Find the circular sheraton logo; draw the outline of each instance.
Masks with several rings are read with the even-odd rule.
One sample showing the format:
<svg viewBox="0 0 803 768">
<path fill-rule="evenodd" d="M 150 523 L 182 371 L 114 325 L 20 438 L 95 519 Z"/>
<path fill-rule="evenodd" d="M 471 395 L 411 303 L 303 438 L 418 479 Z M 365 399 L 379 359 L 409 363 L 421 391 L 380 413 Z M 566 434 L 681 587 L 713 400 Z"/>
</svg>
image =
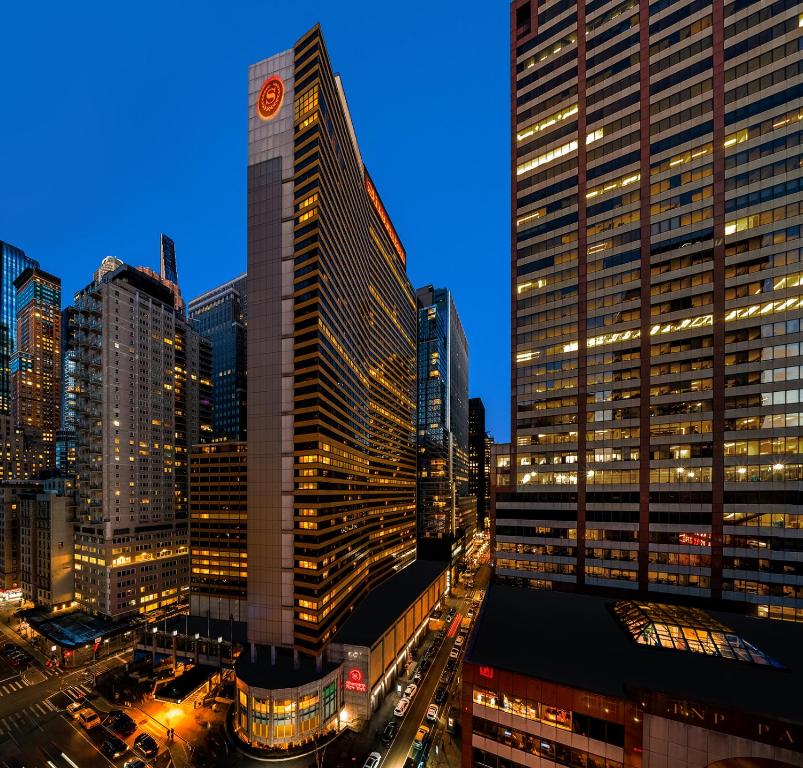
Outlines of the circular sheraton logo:
<svg viewBox="0 0 803 768">
<path fill-rule="evenodd" d="M 264 120 L 269 120 L 275 117 L 282 105 L 285 90 L 283 82 L 279 76 L 274 75 L 267 78 L 263 84 L 258 97 L 257 104 L 257 110 L 260 117 Z"/>
</svg>

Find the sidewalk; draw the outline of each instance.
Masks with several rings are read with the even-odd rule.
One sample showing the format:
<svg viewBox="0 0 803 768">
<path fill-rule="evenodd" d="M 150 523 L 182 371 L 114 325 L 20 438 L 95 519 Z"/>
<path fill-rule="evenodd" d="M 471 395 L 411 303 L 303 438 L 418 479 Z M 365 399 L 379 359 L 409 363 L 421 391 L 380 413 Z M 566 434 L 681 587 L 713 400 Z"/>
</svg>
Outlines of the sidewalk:
<svg viewBox="0 0 803 768">
<path fill-rule="evenodd" d="M 460 739 L 454 734 L 447 733 L 444 729 L 439 736 L 436 744 L 430 751 L 428 761 L 430 768 L 460 768 L 461 760 L 461 748 Z"/>
</svg>

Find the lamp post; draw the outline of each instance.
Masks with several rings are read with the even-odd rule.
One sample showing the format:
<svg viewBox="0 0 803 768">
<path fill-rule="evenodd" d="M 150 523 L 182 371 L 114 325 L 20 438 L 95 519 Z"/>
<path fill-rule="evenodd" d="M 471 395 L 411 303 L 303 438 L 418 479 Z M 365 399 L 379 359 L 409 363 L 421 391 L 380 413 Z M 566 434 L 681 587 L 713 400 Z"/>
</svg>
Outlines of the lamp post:
<svg viewBox="0 0 803 768">
<path fill-rule="evenodd" d="M 156 666 L 156 648 L 157 640 L 156 636 L 157 636 L 158 629 L 155 625 L 152 629 L 152 666 L 155 670 Z"/>
<path fill-rule="evenodd" d="M 200 644 L 199 641 L 200 635 L 197 631 L 194 635 L 195 645 L 195 665 L 197 666 L 199 663 L 199 648 Z"/>
<path fill-rule="evenodd" d="M 173 629 L 172 632 L 172 640 L 173 662 L 173 675 L 177 674 L 177 630 Z"/>
<path fill-rule="evenodd" d="M 220 673 L 221 684 L 222 682 L 222 647 L 223 637 L 219 636 L 217 639 L 218 645 L 218 658 Z"/>
</svg>

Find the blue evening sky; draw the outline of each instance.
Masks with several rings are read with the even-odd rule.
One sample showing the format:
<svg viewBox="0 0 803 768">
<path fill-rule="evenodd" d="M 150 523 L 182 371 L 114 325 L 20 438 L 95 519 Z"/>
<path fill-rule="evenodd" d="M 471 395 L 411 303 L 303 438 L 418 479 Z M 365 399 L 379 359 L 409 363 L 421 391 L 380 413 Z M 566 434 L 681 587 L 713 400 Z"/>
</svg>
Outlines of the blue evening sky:
<svg viewBox="0 0 803 768">
<path fill-rule="evenodd" d="M 415 287 L 429 283 L 452 288 L 470 344 L 470 394 L 484 398 L 489 426 L 498 440 L 509 434 L 509 345 L 510 332 L 508 3 L 500 0 L 373 2 L 334 0 L 327 2 L 232 1 L 217 3 L 164 0 L 160 2 L 4 3 L 0 16 L 0 239 L 20 247 L 63 280 L 65 304 L 107 254 L 158 269 L 158 235 L 163 231 L 175 239 L 181 287 L 187 300 L 246 269 L 247 66 L 291 46 L 307 28 L 320 21 L 335 71 L 342 75 L 362 154 L 408 253 L 408 272 Z"/>
</svg>

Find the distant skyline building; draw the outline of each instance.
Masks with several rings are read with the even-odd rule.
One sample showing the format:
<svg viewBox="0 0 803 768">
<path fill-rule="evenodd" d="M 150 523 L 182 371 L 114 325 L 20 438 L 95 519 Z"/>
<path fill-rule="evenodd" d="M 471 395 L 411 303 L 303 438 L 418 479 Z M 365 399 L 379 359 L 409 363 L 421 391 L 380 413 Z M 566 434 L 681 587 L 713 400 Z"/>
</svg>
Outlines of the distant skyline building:
<svg viewBox="0 0 803 768">
<path fill-rule="evenodd" d="M 75 310 L 70 306 L 61 311 L 61 340 L 62 362 L 61 389 L 61 424 L 56 436 L 55 457 L 57 470 L 64 475 L 73 475 L 75 470 L 76 433 L 77 423 L 77 401 L 78 393 L 76 380 L 77 360 L 79 348 L 76 338 Z"/>
<path fill-rule="evenodd" d="M 17 344 L 10 364 L 13 418 L 15 426 L 25 435 L 25 449 L 32 454 L 31 463 L 44 469 L 53 469 L 55 465 L 55 448 L 56 434 L 61 422 L 61 279 L 35 267 L 24 270 L 14 282 L 16 297 Z"/>
<path fill-rule="evenodd" d="M 418 446 L 417 521 L 418 550 L 420 554 L 434 555 L 427 540 L 461 541 L 464 535 L 472 535 L 476 524 L 476 516 L 471 510 L 473 500 L 469 498 L 469 465 L 468 345 L 452 295 L 448 289 L 425 286 L 416 292 L 418 320 L 417 375 L 417 442 Z"/>
<path fill-rule="evenodd" d="M 213 440 L 245 440 L 247 435 L 247 414 L 246 407 L 247 385 L 247 344 L 246 340 L 247 310 L 247 280 L 244 274 L 205 293 L 189 302 L 188 315 L 197 331 L 207 338 L 212 345 L 213 417 Z"/>
<path fill-rule="evenodd" d="M 16 306 L 16 289 L 13 283 L 25 269 L 38 267 L 39 263 L 26 255 L 23 250 L 0 240 L 0 302 L 0 414 L 10 415 L 11 411 L 11 376 L 10 369 L 11 357 L 16 349 L 17 329 Z"/>
<path fill-rule="evenodd" d="M 511 491 L 497 496 L 497 579 L 533 587 L 713 601 L 763 616 L 803 621 L 803 567 L 797 556 L 803 491 L 800 349 L 803 312 L 800 133 L 803 122 L 800 7 L 795 3 L 705 3 L 683 0 L 649 3 L 558 3 L 515 0 L 511 5 L 512 361 Z"/>
<path fill-rule="evenodd" d="M 486 431 L 486 414 L 485 407 L 481 398 L 469 398 L 468 486 L 468 494 L 475 499 L 477 519 L 477 529 L 483 529 L 488 515 L 490 494 L 490 469 L 489 465 L 490 453 L 490 444 L 492 440 Z"/>
<path fill-rule="evenodd" d="M 178 285 L 177 260 L 176 261 L 175 243 L 168 235 L 160 234 L 160 274 L 161 278 Z"/>
<path fill-rule="evenodd" d="M 394 676 L 394 660 L 415 631 L 414 622 L 402 626 L 394 641 L 369 669 L 369 649 L 356 650 L 347 662 L 326 657 L 329 642 L 367 594 L 412 571 L 415 552 L 415 485 L 416 311 L 414 293 L 406 272 L 406 253 L 360 154 L 341 81 L 333 72 L 318 25 L 287 50 L 249 67 L 248 236 L 248 424 L 247 647 L 235 666 L 238 694 L 235 728 L 240 737 L 259 746 L 280 747 L 313 739 L 340 726 L 346 696 L 355 695 L 367 709 L 375 688 Z M 409 585 L 439 598 L 437 567 L 428 579 L 410 580 Z M 359 693 L 344 692 L 342 662 L 361 680 Z M 400 596 L 394 604 L 402 615 L 409 603 Z"/>
<path fill-rule="evenodd" d="M 66 355 L 75 355 L 76 413 L 76 467 L 75 598 L 84 610 L 113 618 L 139 613 L 152 615 L 188 600 L 189 568 L 188 449 L 211 433 L 211 424 L 204 422 L 204 402 L 210 403 L 210 354 L 207 343 L 186 322 L 169 287 L 142 270 L 124 264 L 76 294 L 74 303 L 72 345 Z"/>
</svg>

